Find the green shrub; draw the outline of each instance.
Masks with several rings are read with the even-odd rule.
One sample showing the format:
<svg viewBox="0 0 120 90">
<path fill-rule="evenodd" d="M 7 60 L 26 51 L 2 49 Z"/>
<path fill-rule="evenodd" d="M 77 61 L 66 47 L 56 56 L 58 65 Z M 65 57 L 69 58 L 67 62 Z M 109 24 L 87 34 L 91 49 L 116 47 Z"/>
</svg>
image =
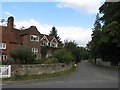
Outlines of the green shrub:
<svg viewBox="0 0 120 90">
<path fill-rule="evenodd" d="M 44 62 L 44 64 L 50 64 L 59 63 L 57 62 L 59 61 L 54 58 L 46 58 Z"/>
<path fill-rule="evenodd" d="M 72 62 L 73 60 L 73 56 L 71 52 L 69 52 L 65 49 L 59 49 L 61 50 L 57 50 L 53 55 L 53 57 L 58 59 L 60 63 L 64 63 L 68 64 Z"/>
<path fill-rule="evenodd" d="M 8 60 L 3 60 L 2 63 L 2 65 L 9 65 L 13 64 L 13 61 L 11 60 L 6 59 Z"/>
<path fill-rule="evenodd" d="M 11 56 L 15 61 L 15 63 L 20 64 L 32 64 L 35 59 L 35 55 L 31 52 L 30 48 L 22 46 L 19 47 L 10 54 Z"/>
</svg>

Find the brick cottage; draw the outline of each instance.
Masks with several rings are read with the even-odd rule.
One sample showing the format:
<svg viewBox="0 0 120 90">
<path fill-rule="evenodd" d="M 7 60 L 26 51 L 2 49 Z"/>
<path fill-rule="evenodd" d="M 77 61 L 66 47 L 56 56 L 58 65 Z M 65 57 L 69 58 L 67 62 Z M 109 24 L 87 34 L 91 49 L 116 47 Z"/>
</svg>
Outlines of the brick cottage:
<svg viewBox="0 0 120 90">
<path fill-rule="evenodd" d="M 22 46 L 30 47 L 32 52 L 35 54 L 36 54 L 37 57 L 36 58 L 40 59 L 42 58 L 41 54 L 42 56 L 41 52 L 41 48 L 45 46 L 52 47 L 58 48 L 56 47 L 58 47 L 58 43 L 55 37 L 54 36 L 44 35 L 46 34 L 41 34 L 35 26 L 32 26 L 26 29 L 22 30 L 14 28 L 14 19 L 11 15 L 11 17 L 9 17 L 7 22 L 7 26 L 0 26 L 0 40 L 1 38 L 0 47 L 0 52 L 1 50 L 0 57 L 0 61 L 3 60 L 11 59 L 10 54 L 11 52 L 17 48 L 17 47 Z M 47 51 L 47 55 L 52 54 L 52 51 Z"/>
</svg>

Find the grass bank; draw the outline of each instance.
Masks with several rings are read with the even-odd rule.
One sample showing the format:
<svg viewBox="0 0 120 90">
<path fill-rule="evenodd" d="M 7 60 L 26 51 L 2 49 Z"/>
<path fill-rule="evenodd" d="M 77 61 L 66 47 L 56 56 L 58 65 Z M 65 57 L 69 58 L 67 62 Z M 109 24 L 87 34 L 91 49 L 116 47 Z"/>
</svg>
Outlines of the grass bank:
<svg viewBox="0 0 120 90">
<path fill-rule="evenodd" d="M 14 82 L 18 81 L 16 82 L 20 81 L 18 82 L 23 81 L 37 80 L 44 80 L 53 78 L 58 77 L 63 77 L 69 75 L 70 75 L 76 71 L 77 69 L 77 67 L 73 66 L 72 67 L 70 70 L 67 70 L 62 72 L 50 74 L 34 75 L 25 75 L 21 76 L 19 75 L 14 77 L 8 78 L 3 78 L 2 80 L 3 84 L 5 82 L 13 82 L 16 81 Z"/>
</svg>

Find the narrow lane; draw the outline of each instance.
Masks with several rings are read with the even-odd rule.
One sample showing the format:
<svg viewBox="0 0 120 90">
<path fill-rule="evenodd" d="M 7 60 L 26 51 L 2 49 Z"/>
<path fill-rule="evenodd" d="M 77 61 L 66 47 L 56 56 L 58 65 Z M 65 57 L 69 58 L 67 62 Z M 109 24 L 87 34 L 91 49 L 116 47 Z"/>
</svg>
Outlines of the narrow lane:
<svg viewBox="0 0 120 90">
<path fill-rule="evenodd" d="M 68 76 L 56 78 L 40 81 L 42 80 L 33 81 L 25 83 L 9 84 L 3 85 L 3 88 L 118 88 L 118 71 L 108 69 L 100 67 L 98 67 L 90 63 L 86 60 L 78 64 L 78 68 L 76 72 Z"/>
</svg>

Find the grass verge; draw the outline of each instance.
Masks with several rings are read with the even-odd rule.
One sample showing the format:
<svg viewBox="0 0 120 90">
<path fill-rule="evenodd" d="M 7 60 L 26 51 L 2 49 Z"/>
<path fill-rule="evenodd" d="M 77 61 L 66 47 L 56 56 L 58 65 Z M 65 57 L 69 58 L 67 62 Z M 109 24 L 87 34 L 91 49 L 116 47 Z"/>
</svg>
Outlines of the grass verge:
<svg viewBox="0 0 120 90">
<path fill-rule="evenodd" d="M 57 77 L 61 77 L 65 76 L 70 75 L 78 69 L 74 66 L 71 66 L 73 67 L 69 70 L 64 71 L 62 72 L 50 74 L 34 75 L 24 75 L 20 76 L 20 75 L 14 77 L 8 78 L 3 78 L 2 80 L 3 84 L 5 82 L 10 82 L 14 81 L 12 82 L 17 81 L 24 81 L 37 80 L 44 80 Z"/>
</svg>

